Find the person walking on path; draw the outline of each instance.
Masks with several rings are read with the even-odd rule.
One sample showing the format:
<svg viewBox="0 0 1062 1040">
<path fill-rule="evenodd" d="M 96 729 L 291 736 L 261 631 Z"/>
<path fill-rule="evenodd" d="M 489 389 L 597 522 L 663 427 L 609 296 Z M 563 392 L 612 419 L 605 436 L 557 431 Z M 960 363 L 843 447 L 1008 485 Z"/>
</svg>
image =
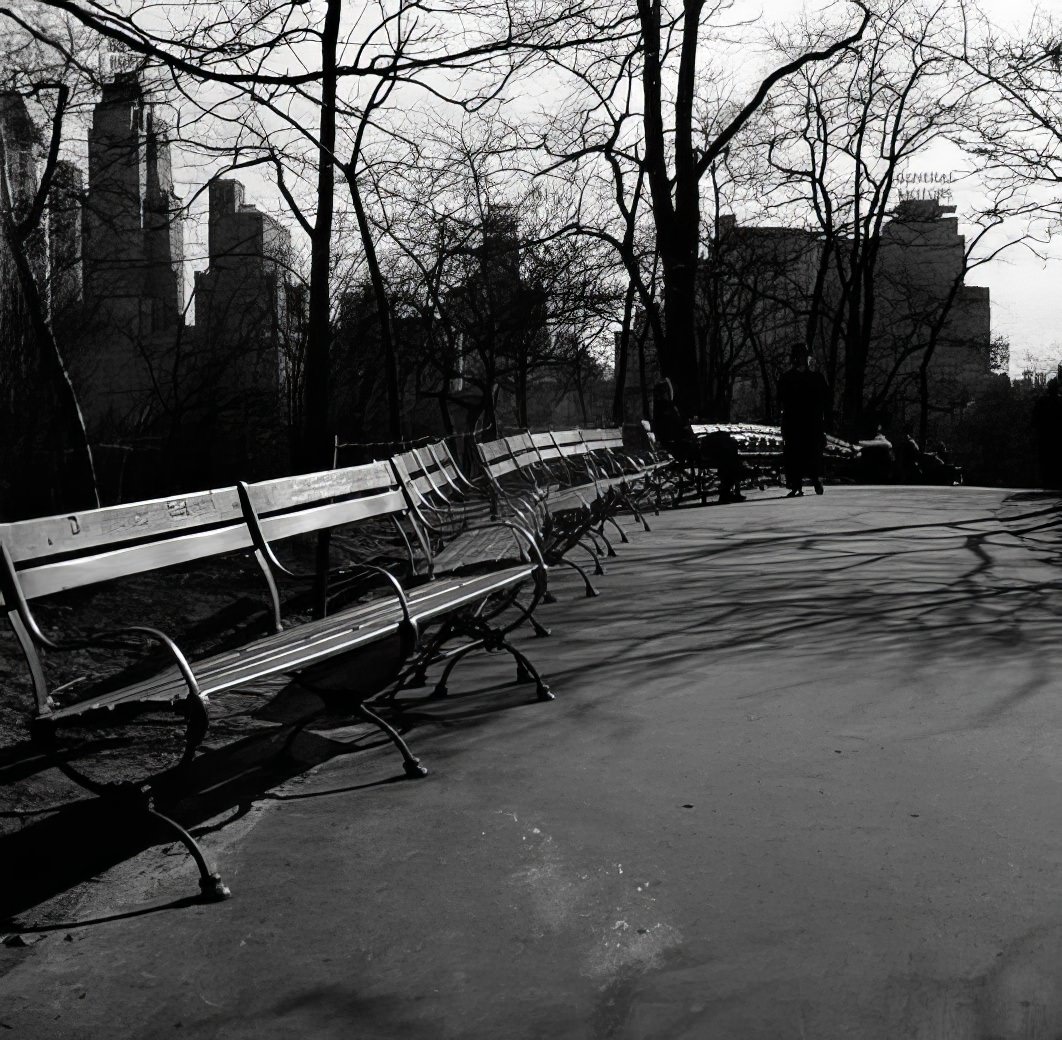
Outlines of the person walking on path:
<svg viewBox="0 0 1062 1040">
<path fill-rule="evenodd" d="M 822 476 L 822 457 L 825 444 L 825 429 L 829 398 L 828 387 L 822 374 L 811 369 L 809 352 L 802 343 L 793 347 L 790 369 L 783 374 L 778 383 L 778 398 L 781 408 L 781 427 L 783 438 L 783 462 L 789 497 L 803 495 L 802 482 L 805 476 L 811 479 L 817 494 L 823 494 Z"/>
<path fill-rule="evenodd" d="M 1047 382 L 1045 391 L 1034 404 L 1032 415 L 1032 423 L 1042 484 L 1045 489 L 1062 489 L 1062 398 L 1057 377 L 1053 377 Z"/>
</svg>

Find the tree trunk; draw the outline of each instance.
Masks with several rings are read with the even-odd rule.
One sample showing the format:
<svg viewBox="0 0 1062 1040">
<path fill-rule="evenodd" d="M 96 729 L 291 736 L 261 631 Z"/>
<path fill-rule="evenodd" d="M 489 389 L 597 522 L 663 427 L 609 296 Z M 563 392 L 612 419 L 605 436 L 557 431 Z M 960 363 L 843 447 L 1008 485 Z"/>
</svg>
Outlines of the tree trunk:
<svg viewBox="0 0 1062 1040">
<path fill-rule="evenodd" d="M 73 500 L 65 502 L 65 509 L 75 508 L 81 501 L 87 506 L 97 508 L 101 505 L 93 455 L 78 397 L 58 345 L 45 315 L 44 303 L 23 246 L 10 231 L 9 211 L 5 205 L 5 240 L 14 263 L 19 287 L 26 304 L 35 341 L 53 375 L 62 414 L 61 425 L 74 444 Z M 60 463 L 60 473 L 67 470 L 65 463 Z M 57 447 L 59 451 L 65 436 Z"/>
<path fill-rule="evenodd" d="M 521 344 L 517 349 L 517 357 L 515 377 L 515 387 L 517 422 L 522 429 L 529 429 L 528 414 L 528 358 L 526 344 Z"/>
<path fill-rule="evenodd" d="M 452 437 L 455 433 L 455 429 L 447 397 L 445 392 L 439 395 L 438 399 L 440 407 L 440 417 L 443 425 L 444 433 L 447 438 Z"/>
<path fill-rule="evenodd" d="M 919 370 L 919 403 L 920 407 L 918 443 L 925 452 L 928 427 L 929 399 L 928 356 L 922 360 Z"/>
<path fill-rule="evenodd" d="M 379 323 L 381 348 L 385 372 L 388 400 L 389 433 L 392 440 L 400 441 L 402 437 L 401 407 L 397 355 L 388 293 L 381 271 L 372 233 L 364 206 L 352 161 L 343 168 L 354 207 L 376 304 Z"/>
<path fill-rule="evenodd" d="M 47 367 L 52 369 L 65 434 L 71 437 L 76 447 L 73 479 L 76 499 L 96 507 L 101 505 L 92 451 L 78 397 L 52 329 L 47 319 L 46 311 L 25 245 L 28 236 L 40 223 L 40 207 L 36 206 L 28 218 L 30 225 L 21 229 L 16 226 L 15 204 L 7 178 L 8 156 L 4 134 L 0 131 L 0 220 L 4 241 L 15 268 L 18 285 L 26 306 L 34 339 Z M 49 162 L 41 188 L 41 204 L 55 166 L 65 96 L 61 94 L 59 110 L 53 130 L 53 139 Z M 62 463 L 59 470 L 67 469 Z"/>
<path fill-rule="evenodd" d="M 696 280 L 696 252 L 694 248 L 692 257 L 661 256 L 664 280 L 664 303 L 665 349 L 661 354 L 661 364 L 664 373 L 672 382 L 675 400 L 681 410 L 690 416 L 702 414 L 704 410 L 701 398 L 696 346 L 695 298 Z"/>
<path fill-rule="evenodd" d="M 617 425 L 622 425 L 625 419 L 625 387 L 627 375 L 636 287 L 633 281 L 629 280 L 624 299 L 624 311 L 618 343 L 614 378 L 615 382 L 612 413 L 612 420 Z"/>
<path fill-rule="evenodd" d="M 322 72 L 320 129 L 318 153 L 317 210 L 311 242 L 311 268 L 304 381 L 305 390 L 304 437 L 300 460 L 303 470 L 327 470 L 331 466 L 334 441 L 331 427 L 330 372 L 331 310 L 330 281 L 331 240 L 334 209 L 336 119 L 336 64 L 342 0 L 328 0 L 321 35 Z M 325 530 L 318 536 L 313 603 L 314 617 L 323 617 L 327 609 L 330 538 Z"/>
<path fill-rule="evenodd" d="M 330 466 L 332 439 L 330 408 L 330 349 L 331 327 L 330 266 L 334 205 L 336 118 L 336 59 L 342 0 L 328 0 L 321 36 L 322 73 L 321 80 L 321 105 L 317 181 L 317 210 L 311 241 L 310 287 L 307 318 L 307 339 L 304 376 L 305 399 L 303 443 L 299 462 L 304 470 L 326 469 Z"/>
<path fill-rule="evenodd" d="M 861 303 L 862 280 L 858 270 L 853 270 L 848 288 L 847 313 L 844 340 L 844 385 L 842 397 L 842 433 L 851 440 L 857 440 L 863 433 L 864 409 L 863 398 L 867 358 L 863 340 L 863 327 Z"/>
<path fill-rule="evenodd" d="M 642 417 L 647 420 L 651 419 L 650 393 L 647 383 L 647 369 L 645 348 L 648 331 L 647 325 L 641 329 L 637 339 L 637 347 L 639 370 L 639 379 L 642 409 Z"/>
</svg>

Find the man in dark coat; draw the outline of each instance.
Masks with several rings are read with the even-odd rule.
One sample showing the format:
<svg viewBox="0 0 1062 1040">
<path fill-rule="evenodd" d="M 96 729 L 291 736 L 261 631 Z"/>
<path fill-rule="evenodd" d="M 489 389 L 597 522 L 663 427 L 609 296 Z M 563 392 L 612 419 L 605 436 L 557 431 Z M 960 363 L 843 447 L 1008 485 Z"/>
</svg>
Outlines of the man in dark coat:
<svg viewBox="0 0 1062 1040">
<path fill-rule="evenodd" d="M 1045 393 L 1034 403 L 1032 420 L 1042 483 L 1046 489 L 1062 489 L 1062 397 L 1059 392 L 1059 379 L 1053 376 L 1047 383 Z"/>
<path fill-rule="evenodd" d="M 783 459 L 789 498 L 803 494 L 802 481 L 805 476 L 811 479 L 817 494 L 823 494 L 822 476 L 822 457 L 825 444 L 826 417 L 829 405 L 829 392 L 824 376 L 810 368 L 810 355 L 805 346 L 801 344 L 793 348 L 790 369 L 781 376 L 778 385 L 778 398 L 782 413 Z"/>
</svg>

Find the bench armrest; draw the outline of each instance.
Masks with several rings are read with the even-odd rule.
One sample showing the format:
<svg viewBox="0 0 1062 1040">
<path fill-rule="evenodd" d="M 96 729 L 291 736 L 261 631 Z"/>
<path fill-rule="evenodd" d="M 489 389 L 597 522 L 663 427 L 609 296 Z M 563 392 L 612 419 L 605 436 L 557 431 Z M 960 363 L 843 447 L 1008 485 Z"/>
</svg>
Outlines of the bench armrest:
<svg viewBox="0 0 1062 1040">
<path fill-rule="evenodd" d="M 391 587 L 397 598 L 402 612 L 405 625 L 415 633 L 416 629 L 416 624 L 411 615 L 410 606 L 406 592 L 396 577 L 384 568 L 373 565 L 363 564 L 363 569 L 375 572 L 382 576 Z"/>
<path fill-rule="evenodd" d="M 127 640 L 122 640 L 121 636 L 134 635 L 145 636 L 162 647 L 178 669 L 191 695 L 204 700 L 193 671 L 185 655 L 175 641 L 159 629 L 140 625 L 108 630 L 91 631 L 82 638 L 70 640 L 54 640 L 44 635 L 35 624 L 31 630 L 35 639 L 47 648 L 62 652 L 82 649 L 97 648 L 127 651 L 134 648 Z"/>
<path fill-rule="evenodd" d="M 543 573 L 548 569 L 539 545 L 533 534 L 521 525 L 510 521 L 495 521 L 497 525 L 506 527 L 513 531 L 518 544 L 522 541 L 527 544 L 529 555 Z"/>
</svg>

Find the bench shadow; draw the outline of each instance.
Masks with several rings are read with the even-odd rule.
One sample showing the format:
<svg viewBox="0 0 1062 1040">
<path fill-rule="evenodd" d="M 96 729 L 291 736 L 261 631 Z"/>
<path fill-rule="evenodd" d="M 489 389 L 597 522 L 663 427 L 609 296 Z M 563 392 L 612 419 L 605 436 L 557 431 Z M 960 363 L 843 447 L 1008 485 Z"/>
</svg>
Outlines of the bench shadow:
<svg viewBox="0 0 1062 1040">
<path fill-rule="evenodd" d="M 382 733 L 292 680 L 263 701 L 260 691 L 250 691 L 251 708 L 242 715 L 236 711 L 222 719 L 232 725 L 252 721 L 260 727 L 235 739 L 220 737 L 180 773 L 179 787 L 160 786 L 159 806 L 197 839 L 226 829 L 263 803 L 335 796 L 409 781 L 402 770 L 401 757 Z M 0 928 L 13 933 L 61 930 L 184 908 L 202 902 L 195 894 L 82 920 L 27 921 L 34 910 L 55 901 L 44 917 L 76 917 L 76 907 L 62 905 L 74 890 L 152 848 L 173 845 L 175 835 L 140 812 L 124 807 L 114 799 L 87 795 L 60 805 L 6 813 L 24 819 L 22 828 L 0 836 L 0 863 L 5 864 L 6 884 L 0 888 Z M 533 701 L 534 685 L 503 684 L 453 692 L 441 701 L 404 693 L 397 709 L 383 708 L 389 721 L 404 738 L 416 729 L 414 754 L 431 731 L 482 726 L 495 714 Z M 362 782 L 310 792 L 279 790 L 333 758 L 382 751 L 382 757 L 368 767 L 373 775 Z M 0 765 L 0 784 L 12 784 L 53 768 L 50 760 L 30 744 L 19 744 Z M 179 883 L 194 892 L 196 881 L 193 861 L 180 849 Z M 104 740 L 70 755 L 78 764 L 94 750 L 107 749 L 111 741 Z M 429 758 L 446 757 L 445 749 L 437 745 Z M 382 684 L 367 700 L 388 689 Z"/>
</svg>

